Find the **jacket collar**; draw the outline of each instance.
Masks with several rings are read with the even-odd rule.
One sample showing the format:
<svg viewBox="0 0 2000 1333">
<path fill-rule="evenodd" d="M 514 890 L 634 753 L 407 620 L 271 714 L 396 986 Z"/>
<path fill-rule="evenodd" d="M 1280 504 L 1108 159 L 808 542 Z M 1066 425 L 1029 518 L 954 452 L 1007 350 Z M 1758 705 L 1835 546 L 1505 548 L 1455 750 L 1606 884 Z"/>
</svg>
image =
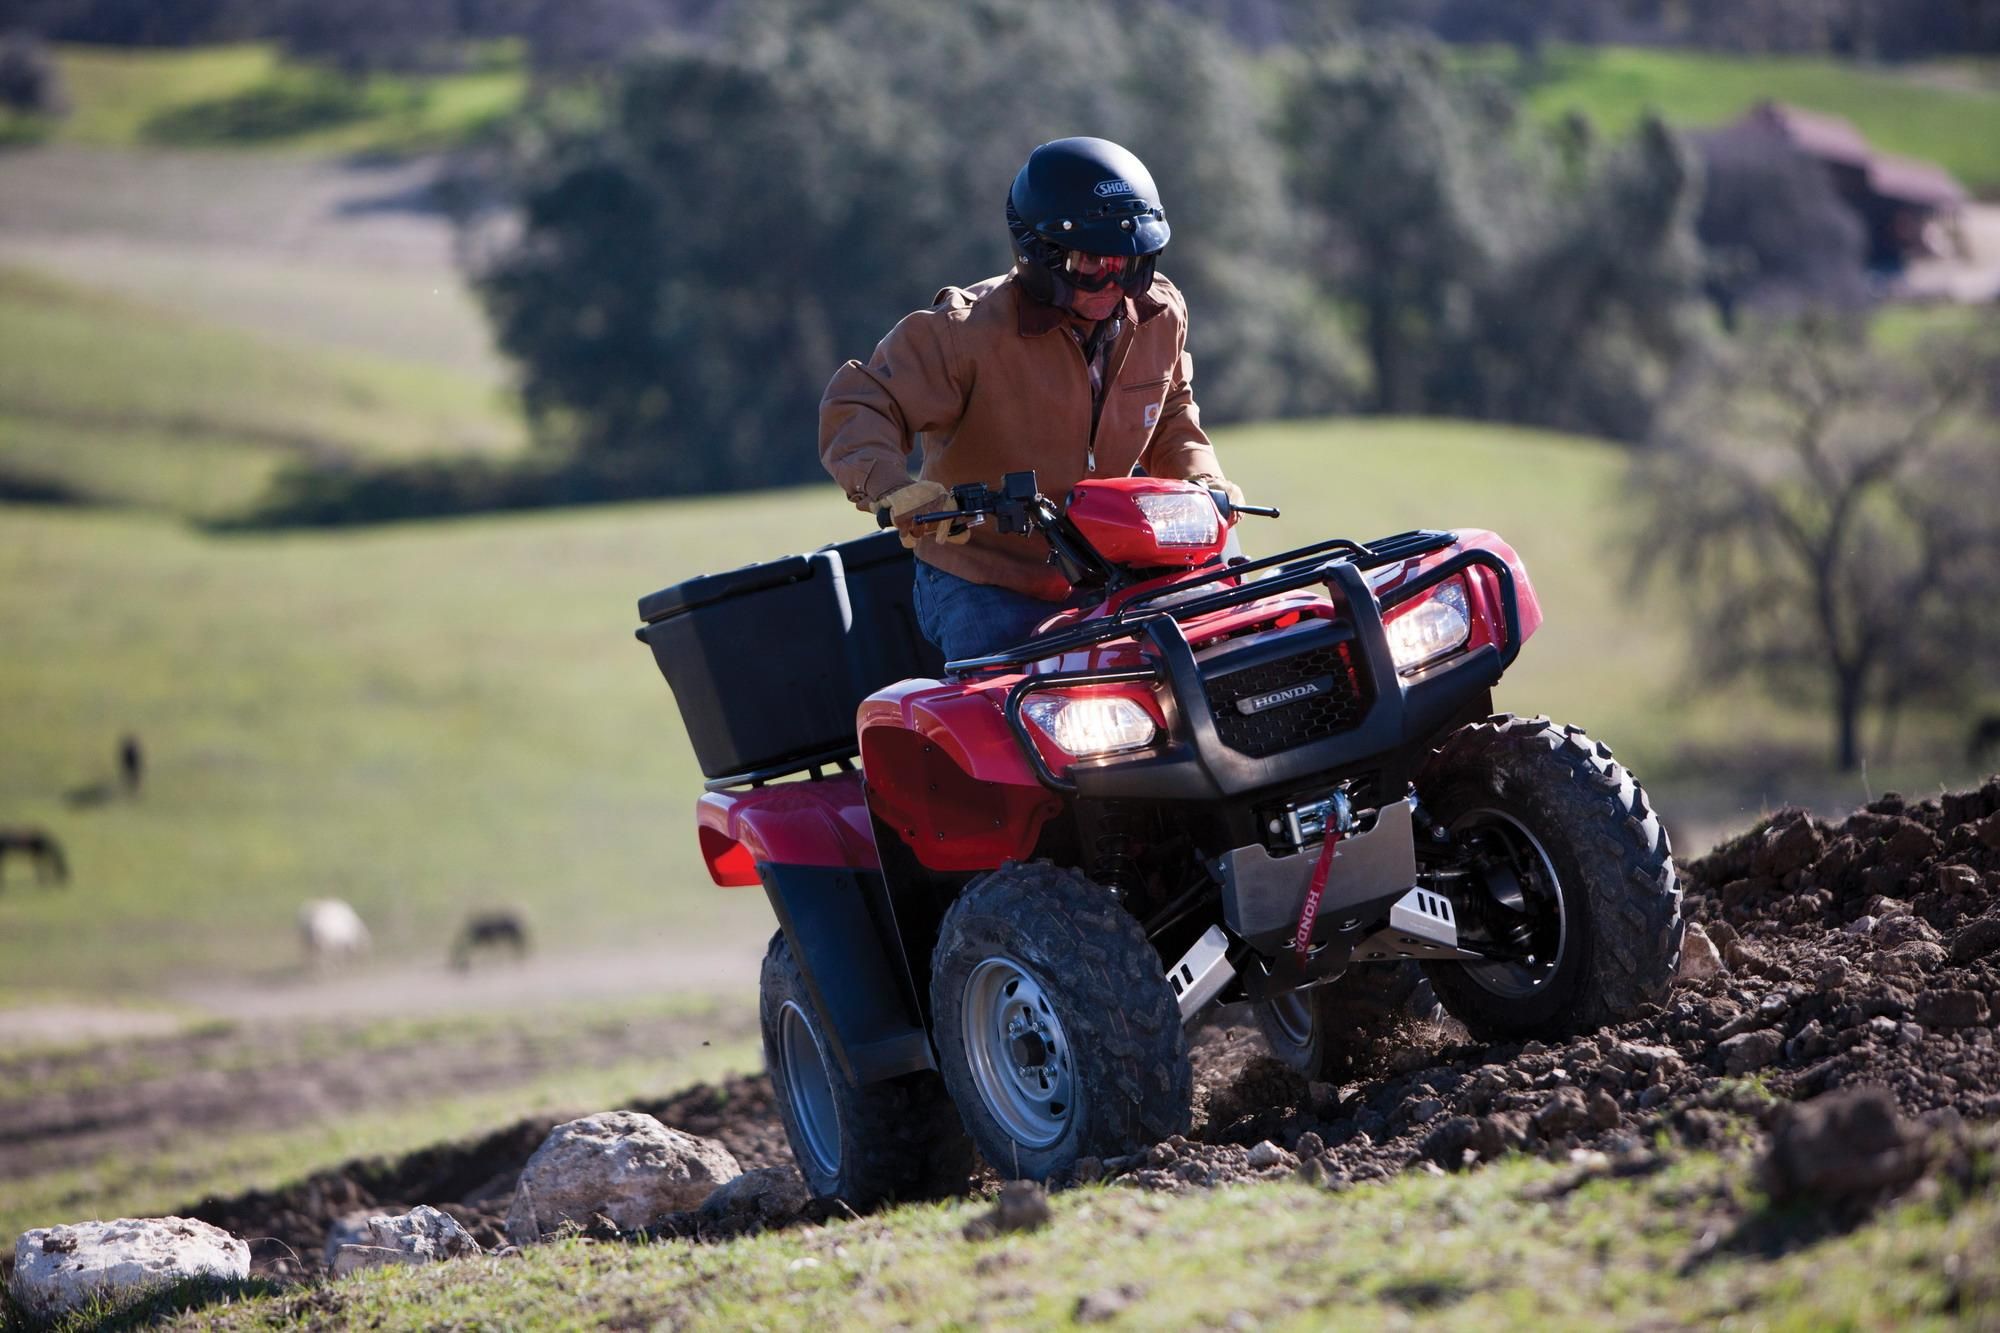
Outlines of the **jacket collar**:
<svg viewBox="0 0 2000 1333">
<path fill-rule="evenodd" d="M 1060 329 L 1070 322 L 1069 314 L 1062 308 L 1035 300 L 1022 291 L 1017 280 L 1010 274 L 1005 282 L 1015 290 L 1020 335 L 1024 337 L 1039 336 Z M 1150 290 L 1135 297 L 1128 296 L 1123 303 L 1123 316 L 1129 324 L 1143 324 L 1164 311 L 1166 307 Z"/>
</svg>

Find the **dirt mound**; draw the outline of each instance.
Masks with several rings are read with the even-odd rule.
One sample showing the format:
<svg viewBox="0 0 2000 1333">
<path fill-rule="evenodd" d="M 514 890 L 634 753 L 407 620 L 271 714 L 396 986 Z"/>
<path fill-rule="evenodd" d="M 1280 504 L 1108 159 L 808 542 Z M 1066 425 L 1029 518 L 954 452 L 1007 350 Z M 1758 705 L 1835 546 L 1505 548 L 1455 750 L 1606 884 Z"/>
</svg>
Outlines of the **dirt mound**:
<svg viewBox="0 0 2000 1333">
<path fill-rule="evenodd" d="M 1768 1128 L 1781 1105 L 1838 1089 L 1872 1086 L 1885 1090 L 1901 1113 L 1927 1122 L 2000 1117 L 2000 1050 L 1987 1023 L 2000 1008 L 2000 779 L 1978 790 L 1914 804 L 1890 794 L 1834 827 L 1788 809 L 1682 868 L 1689 918 L 1711 937 L 1723 961 L 1717 975 L 1680 985 L 1664 1008 L 1640 1020 L 1571 1041 L 1455 1045 L 1443 1031 L 1412 1032 L 1376 1076 L 1340 1086 L 1304 1083 L 1260 1055 L 1247 1031 L 1223 1028 L 1203 1040 L 1206 1125 L 1192 1141 L 1176 1139 L 1102 1168 L 1163 1189 L 1297 1171 L 1337 1183 L 1378 1177 L 1428 1162 L 1451 1171 L 1510 1150 L 1566 1152 L 1588 1147 L 1637 1159 L 1663 1126 L 1683 1143 L 1708 1144 L 1749 1118 Z M 1249 1150 L 1265 1139 L 1288 1151 L 1253 1168 Z"/>
<path fill-rule="evenodd" d="M 1509 1151 L 1603 1150 L 1612 1170 L 1649 1170 L 1658 1131 L 1695 1146 L 1727 1142 L 1747 1125 L 1780 1130 L 1779 1147 L 1805 1132 L 1786 1106 L 1832 1090 L 1880 1089 L 1867 1123 L 1910 1116 L 1912 1135 L 1946 1122 L 2000 1117 L 2000 1054 L 1987 1021 L 2000 1007 L 2000 778 L 1975 792 L 1912 804 L 1890 795 L 1834 827 L 1789 809 L 1683 868 L 1689 919 L 1715 942 L 1723 964 L 1714 976 L 1681 984 L 1662 1010 L 1612 1029 L 1563 1041 L 1472 1045 L 1455 1026 L 1417 1025 L 1370 1038 L 1350 1083 L 1310 1084 L 1276 1062 L 1242 1011 L 1223 1011 L 1194 1034 L 1197 1130 L 1121 1159 L 1080 1163 L 1079 1180 L 1115 1178 L 1167 1190 L 1297 1174 L 1337 1187 L 1410 1169 L 1459 1170 Z M 285 1190 L 207 1201 L 183 1212 L 252 1239 L 259 1270 L 281 1277 L 315 1273 L 330 1225 L 353 1211 L 433 1203 L 460 1218 L 483 1243 L 495 1243 L 516 1176 L 554 1122 L 533 1119 L 472 1142 L 433 1148 L 394 1162 L 360 1162 L 321 1173 Z M 663 1101 L 638 1105 L 669 1125 L 721 1140 L 747 1169 L 790 1162 L 770 1084 L 760 1076 L 693 1088 Z M 1876 1154 L 1903 1170 L 1894 1142 Z M 1886 1170 L 1872 1160 L 1862 1174 L 1872 1181 Z"/>
<path fill-rule="evenodd" d="M 251 1242 L 254 1270 L 272 1277 L 306 1277 L 323 1271 L 323 1248 L 333 1226 L 356 1212 L 397 1212 L 428 1202 L 455 1217 L 485 1246 L 504 1244 L 504 1218 L 521 1170 L 558 1121 L 551 1117 L 525 1120 L 477 1139 L 435 1146 L 395 1160 L 371 1159 L 343 1164 L 276 1191 L 255 1191 L 225 1199 L 209 1198 L 175 1213 L 216 1224 Z M 791 1158 L 767 1078 L 738 1077 L 717 1085 L 701 1084 L 661 1100 L 639 1101 L 624 1109 L 640 1110 L 686 1132 L 720 1140 L 746 1169 L 790 1164 Z"/>
</svg>

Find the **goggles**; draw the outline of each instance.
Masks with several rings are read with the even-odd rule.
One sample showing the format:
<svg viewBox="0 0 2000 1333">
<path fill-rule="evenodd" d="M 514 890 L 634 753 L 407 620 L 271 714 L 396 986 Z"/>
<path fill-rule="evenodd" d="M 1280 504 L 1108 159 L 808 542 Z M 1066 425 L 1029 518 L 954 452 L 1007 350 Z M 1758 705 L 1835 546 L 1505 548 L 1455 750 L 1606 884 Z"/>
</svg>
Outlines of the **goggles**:
<svg viewBox="0 0 2000 1333">
<path fill-rule="evenodd" d="M 1120 280 L 1133 262 L 1129 257 L 1117 255 L 1109 256 L 1088 254 L 1080 251 L 1070 250 L 1065 253 L 1063 264 L 1066 280 L 1076 289 L 1087 292 L 1097 292 Z"/>
</svg>

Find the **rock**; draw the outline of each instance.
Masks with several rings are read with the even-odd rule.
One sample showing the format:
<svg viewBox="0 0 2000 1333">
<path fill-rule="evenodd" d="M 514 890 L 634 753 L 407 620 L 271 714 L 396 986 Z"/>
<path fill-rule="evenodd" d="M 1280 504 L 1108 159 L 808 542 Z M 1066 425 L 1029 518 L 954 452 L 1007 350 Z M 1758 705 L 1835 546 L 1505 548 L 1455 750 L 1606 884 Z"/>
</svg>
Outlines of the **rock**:
<svg viewBox="0 0 2000 1333">
<path fill-rule="evenodd" d="M 1881 854 L 1883 864 L 1893 867 L 1913 868 L 1922 862 L 1936 855 L 1938 850 L 1935 838 L 1922 824 L 1910 819 L 1899 819 L 1895 831 L 1883 846 Z"/>
<path fill-rule="evenodd" d="M 1988 1006 L 1985 996 L 1975 990 L 1947 989 L 1926 992 L 1917 998 L 1916 1015 L 1920 1023 L 1929 1028 L 1962 1028 L 1983 1025 L 1988 1019 Z"/>
<path fill-rule="evenodd" d="M 1426 1123 L 1443 1113 L 1445 1109 L 1444 1103 L 1436 1097 L 1427 1097 L 1411 1104 L 1409 1111 L 1409 1122 L 1414 1125 Z"/>
<path fill-rule="evenodd" d="M 156 1289 L 197 1277 L 237 1282 L 249 1278 L 249 1245 L 219 1228 L 184 1217 L 85 1222 L 26 1231 L 15 1240 L 12 1297 L 31 1315 L 50 1318 L 100 1301 L 122 1306 Z"/>
<path fill-rule="evenodd" d="M 1772 1029 L 1760 1029 L 1734 1036 L 1722 1042 L 1718 1048 L 1723 1058 L 1725 1072 L 1734 1075 L 1746 1074 L 1762 1068 L 1776 1058 L 1782 1050 L 1783 1040 L 1782 1034 Z"/>
<path fill-rule="evenodd" d="M 1987 916 L 1976 919 L 1959 930 L 1952 940 L 1949 956 L 1952 963 L 1962 966 L 2000 950 L 2000 916 Z"/>
<path fill-rule="evenodd" d="M 623 1231 L 637 1231 L 664 1214 L 698 1207 L 717 1186 L 743 1174 L 735 1159 L 721 1144 L 668 1128 L 652 1116 L 630 1111 L 604 1112 L 556 1126 L 523 1168 L 506 1221 L 508 1238 L 521 1245 L 547 1238 L 568 1222 L 586 1226 L 599 1214 Z"/>
<path fill-rule="evenodd" d="M 343 1246 L 369 1244 L 369 1220 L 380 1213 L 380 1209 L 364 1209 L 343 1213 L 330 1227 L 322 1251 L 322 1261 L 325 1269 L 332 1270 L 339 1251 Z"/>
<path fill-rule="evenodd" d="M 1708 934 L 1699 923 L 1688 922 L 1686 926 L 1677 977 L 1682 981 L 1697 981 L 1721 974 L 1724 970 L 1722 956 Z"/>
<path fill-rule="evenodd" d="M 1105 1163 L 1095 1156 L 1086 1156 L 1078 1159 L 1074 1165 L 1071 1173 L 1073 1182 L 1080 1185 L 1098 1183 L 1105 1178 Z"/>
<path fill-rule="evenodd" d="M 991 1211 L 968 1222 L 961 1231 L 967 1241 L 986 1240 L 1004 1232 L 1033 1231 L 1046 1225 L 1053 1217 L 1046 1192 L 1040 1184 L 1023 1179 L 1004 1183 Z"/>
<path fill-rule="evenodd" d="M 1602 1088 L 1592 1093 L 1586 1100 L 1586 1108 L 1591 1129 L 1600 1132 L 1615 1127 L 1619 1122 L 1621 1113 L 1618 1101 Z"/>
<path fill-rule="evenodd" d="M 1585 1097 L 1579 1089 L 1572 1087 L 1559 1088 L 1533 1115 L 1532 1122 L 1536 1130 L 1545 1138 L 1554 1139 L 1587 1126 L 1589 1118 Z"/>
<path fill-rule="evenodd" d="M 1873 915 L 1865 914 L 1849 922 L 1843 929 L 1848 934 L 1858 936 L 1867 936 L 1873 933 L 1878 924 L 1878 918 Z"/>
<path fill-rule="evenodd" d="M 782 1225 L 798 1217 L 811 1202 L 812 1194 L 798 1170 L 790 1165 L 747 1171 L 713 1190 L 699 1207 L 704 1222 L 719 1225 L 732 1232 Z"/>
<path fill-rule="evenodd" d="M 1322 1136 L 1315 1131 L 1309 1130 L 1300 1135 L 1294 1146 L 1294 1150 L 1300 1158 L 1316 1158 L 1324 1151 L 1326 1146 Z"/>
<path fill-rule="evenodd" d="M 1925 1156 L 1921 1131 L 1901 1120 L 1892 1096 L 1883 1089 L 1868 1087 L 1830 1092 L 1810 1102 L 1784 1105 L 1778 1110 L 1769 1147 L 1759 1165 L 1759 1179 L 1775 1204 L 1799 1202 L 1834 1204 L 1867 1201 L 1894 1192 L 1914 1181 L 1923 1171 Z"/>
<path fill-rule="evenodd" d="M 1468 1116 L 1454 1116 L 1443 1121 L 1428 1132 L 1420 1142 L 1418 1152 L 1421 1157 L 1435 1162 L 1450 1170 L 1458 1170 L 1463 1164 L 1466 1153 L 1472 1149 L 1478 1121 Z"/>
<path fill-rule="evenodd" d="M 1977 893 L 1983 884 L 1979 873 L 1969 866 L 1948 865 L 1937 867 L 1939 891 L 1948 897 Z"/>
<path fill-rule="evenodd" d="M 1269 1140 L 1263 1140 L 1248 1150 L 1247 1165 L 1252 1171 L 1260 1171 L 1285 1164 L 1290 1155 Z"/>
<path fill-rule="evenodd" d="M 1649 1074 L 1655 1073 L 1670 1074 L 1678 1070 L 1682 1063 L 1677 1052 L 1665 1045 L 1621 1041 L 1614 1044 L 1607 1058 L 1614 1067 Z"/>
<path fill-rule="evenodd" d="M 483 1253 L 479 1243 L 453 1218 L 430 1205 L 422 1205 L 403 1215 L 375 1215 L 368 1218 L 360 1240 L 338 1246 L 331 1269 L 336 1277 L 383 1264 L 421 1264 Z"/>
</svg>

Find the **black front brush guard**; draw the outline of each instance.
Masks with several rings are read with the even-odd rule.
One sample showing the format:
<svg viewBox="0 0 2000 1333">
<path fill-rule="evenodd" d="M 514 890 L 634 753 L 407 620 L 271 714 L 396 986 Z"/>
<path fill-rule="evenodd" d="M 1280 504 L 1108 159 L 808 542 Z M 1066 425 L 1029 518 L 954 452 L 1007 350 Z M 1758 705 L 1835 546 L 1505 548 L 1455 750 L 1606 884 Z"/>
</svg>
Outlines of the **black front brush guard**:
<svg viewBox="0 0 2000 1333">
<path fill-rule="evenodd" d="M 1517 658 L 1520 648 L 1518 601 L 1511 570 L 1498 556 L 1481 548 L 1460 553 L 1377 598 L 1362 571 L 1440 549 L 1455 540 L 1448 534 L 1419 532 L 1388 539 L 1372 548 L 1341 540 L 1305 550 L 1338 549 L 1349 553 L 1325 559 L 1300 559 L 1298 551 L 1182 581 L 1146 595 L 1107 619 L 1060 632 L 998 654 L 947 664 L 950 671 L 972 671 L 1039 660 L 1080 647 L 1129 636 L 1147 642 L 1152 665 L 1032 676 L 1013 687 L 1005 703 L 1005 719 L 1042 783 L 1055 792 L 1110 799 L 1213 800 L 1360 764 L 1431 736 L 1480 691 L 1488 690 Z M 1349 620 L 1376 695 L 1359 723 L 1346 731 L 1261 759 L 1228 748 L 1219 737 L 1201 669 L 1179 622 L 1313 584 L 1323 584 Z M 1168 745 L 1150 752 L 1079 762 L 1063 777 L 1048 768 L 1021 714 L 1021 702 L 1031 693 L 1055 688 L 1139 681 L 1168 683 Z M 1384 614 L 1476 566 L 1497 578 L 1505 627 L 1505 646 L 1488 644 L 1404 681 L 1395 666 L 1384 626 Z M 1258 568 L 1279 568 L 1276 576 L 1132 616 L 1134 606 Z"/>
</svg>

